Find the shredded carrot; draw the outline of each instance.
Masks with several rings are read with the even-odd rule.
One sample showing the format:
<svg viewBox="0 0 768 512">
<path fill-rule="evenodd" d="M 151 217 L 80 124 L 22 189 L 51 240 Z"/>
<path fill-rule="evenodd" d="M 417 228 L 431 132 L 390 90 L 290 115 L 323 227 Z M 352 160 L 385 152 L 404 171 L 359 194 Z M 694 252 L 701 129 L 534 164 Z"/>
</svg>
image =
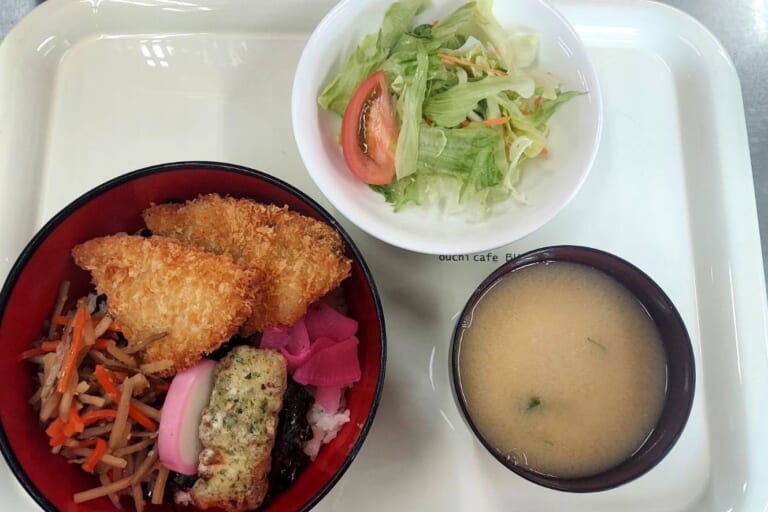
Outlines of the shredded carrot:
<svg viewBox="0 0 768 512">
<path fill-rule="evenodd" d="M 469 126 L 470 122 L 470 121 L 465 119 L 465 120 L 460 123 L 461 128 Z"/>
<path fill-rule="evenodd" d="M 91 438 L 80 441 L 71 440 L 66 443 L 66 447 L 74 449 L 83 448 L 87 448 L 95 445 L 98 439 L 95 438 Z"/>
<path fill-rule="evenodd" d="M 539 107 L 543 99 L 543 97 L 541 96 L 537 96 L 534 101 L 534 107 L 537 108 Z"/>
<path fill-rule="evenodd" d="M 46 428 L 46 433 L 50 439 L 50 445 L 55 447 L 62 445 L 69 439 L 79 433 L 83 432 L 85 426 L 74 405 L 70 406 L 66 422 L 59 416 Z"/>
<path fill-rule="evenodd" d="M 40 346 L 29 349 L 21 353 L 18 358 L 20 360 L 26 360 L 47 353 L 51 352 L 55 352 L 57 348 L 61 341 L 59 340 L 55 340 L 53 341 L 45 341 L 41 342 Z"/>
<path fill-rule="evenodd" d="M 129 416 L 145 428 L 150 431 L 155 431 L 157 428 L 157 424 L 132 404 L 129 407 Z"/>
<path fill-rule="evenodd" d="M 521 113 L 525 116 L 527 116 L 531 113 L 530 112 L 527 108 L 523 107 L 520 107 L 519 109 Z"/>
<path fill-rule="evenodd" d="M 477 64 L 448 54 L 440 54 L 439 57 L 442 62 L 446 64 L 451 64 L 476 69 L 484 72 L 488 74 L 493 74 L 499 76 L 506 76 L 508 72 L 499 69 Z"/>
<path fill-rule="evenodd" d="M 510 121 L 512 117 L 508 116 L 503 116 L 501 117 L 489 119 L 482 121 L 482 125 L 483 124 L 487 126 L 495 126 L 504 124 Z"/>
<path fill-rule="evenodd" d="M 40 347 L 37 347 L 23 351 L 18 357 L 18 360 L 21 361 L 30 359 L 46 353 L 46 351 Z"/>
<path fill-rule="evenodd" d="M 96 444 L 92 452 L 84 463 L 83 462 L 82 468 L 89 473 L 93 473 L 96 466 L 101 460 L 106 453 L 107 449 L 107 444 L 104 440 L 100 438 L 96 438 Z"/>
<path fill-rule="evenodd" d="M 70 317 L 69 316 L 61 315 L 57 315 L 52 318 L 52 322 L 56 325 L 65 325 L 70 321 Z"/>
<path fill-rule="evenodd" d="M 115 403 L 120 403 L 120 392 L 103 365 L 95 365 L 94 374 L 100 385 Z M 129 416 L 148 430 L 153 431 L 157 428 L 157 424 L 133 405 L 129 405 Z"/>
<path fill-rule="evenodd" d="M 471 62 L 449 55 L 445 54 L 440 54 L 439 56 L 440 60 L 444 62 L 444 63 L 457 64 L 472 66 Z"/>
<path fill-rule="evenodd" d="M 55 435 L 51 437 L 49 442 L 50 446 L 54 447 L 58 447 L 63 445 L 68 438 L 67 437 L 64 433 L 59 431 Z"/>
<path fill-rule="evenodd" d="M 125 328 L 122 324 L 118 322 L 113 320 L 109 327 L 108 326 L 108 331 L 122 332 L 126 329 Z"/>
<path fill-rule="evenodd" d="M 51 341 L 43 341 L 40 346 L 40 348 L 46 352 L 55 352 L 60 344 L 62 340 L 55 340 Z"/>
<path fill-rule="evenodd" d="M 45 433 L 50 437 L 50 446 L 54 446 L 52 447 L 63 445 L 67 438 L 63 431 L 64 422 L 58 417 L 46 428 Z"/>
<path fill-rule="evenodd" d="M 124 372 L 118 371 L 112 371 L 111 373 L 114 378 L 114 381 L 118 384 L 122 383 L 127 377 L 128 379 L 128 374 Z"/>
<path fill-rule="evenodd" d="M 105 338 L 100 338 L 95 341 L 95 342 L 91 349 L 102 350 L 106 350 L 109 344 L 112 340 Z"/>
<path fill-rule="evenodd" d="M 108 338 L 97 338 L 94 344 L 89 347 L 89 350 L 106 351 L 109 343 L 115 341 Z"/>
<path fill-rule="evenodd" d="M 541 156 L 543 157 L 547 157 L 549 154 L 549 152 L 547 148 L 543 148 L 540 153 Z"/>
<path fill-rule="evenodd" d="M 102 409 L 90 411 L 82 415 L 82 420 L 85 426 L 88 426 L 102 420 L 113 419 L 115 418 L 117 414 L 116 410 L 112 409 Z"/>
<path fill-rule="evenodd" d="M 435 20 L 431 25 L 432 28 L 434 28 L 438 25 L 440 20 Z"/>
<path fill-rule="evenodd" d="M 81 304 L 77 309 L 73 323 L 72 330 L 72 341 L 61 368 L 57 384 L 57 391 L 63 394 L 69 386 L 72 374 L 76 369 L 79 354 L 83 346 L 84 330 L 85 323 L 88 317 L 88 313 L 85 304 Z"/>
<path fill-rule="evenodd" d="M 157 333 L 127 348 L 119 332 L 125 328 L 104 312 L 90 313 L 97 299 L 94 293 L 79 299 L 69 313 L 64 312 L 64 305 L 70 300 L 63 284 L 56 303 L 44 326 L 46 334 L 18 356 L 37 366 L 36 375 L 39 386 L 30 402 L 39 412 L 52 453 L 61 455 L 71 464 L 80 465 L 84 471 L 99 476 L 102 486 L 76 495 L 74 499 L 79 502 L 106 495 L 119 510 L 120 506 L 118 494 L 133 494 L 136 510 L 141 511 L 147 502 L 146 491 L 156 503 L 162 502 L 169 471 L 157 461 L 157 429 L 161 416 L 160 403 L 170 384 L 147 374 L 164 368 L 166 361 L 140 366 L 133 355 L 154 340 L 164 337 L 167 333 Z"/>
<path fill-rule="evenodd" d="M 107 371 L 103 365 L 96 365 L 95 367 L 94 374 L 99 384 L 104 390 L 116 403 L 119 402 L 119 391 L 115 384 L 112 381 Z"/>
<path fill-rule="evenodd" d="M 71 317 L 63 315 L 57 315 L 52 318 L 52 324 L 64 326 L 70 321 Z M 126 328 L 121 324 L 113 320 L 107 330 L 112 331 L 119 331 L 121 332 Z M 98 316 L 94 316 L 92 320 L 99 321 L 104 318 L 104 315 L 100 315 Z"/>
<path fill-rule="evenodd" d="M 76 409 L 77 409 L 74 404 L 70 407 L 67 419 L 62 428 L 63 433 L 68 437 L 71 437 L 78 433 L 82 432 L 84 429 L 84 423 L 82 419 Z"/>
</svg>

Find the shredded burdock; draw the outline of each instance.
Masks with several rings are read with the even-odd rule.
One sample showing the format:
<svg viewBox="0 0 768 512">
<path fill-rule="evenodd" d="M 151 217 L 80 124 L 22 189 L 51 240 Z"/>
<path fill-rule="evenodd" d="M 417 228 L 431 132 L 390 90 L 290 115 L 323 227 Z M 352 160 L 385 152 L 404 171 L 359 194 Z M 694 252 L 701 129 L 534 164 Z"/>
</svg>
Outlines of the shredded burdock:
<svg viewBox="0 0 768 512">
<path fill-rule="evenodd" d="M 119 333 L 120 327 L 104 310 L 95 294 L 77 300 L 69 313 L 63 314 L 69 303 L 69 282 L 61 284 L 50 322 L 45 326 L 46 336 L 21 355 L 22 359 L 36 365 L 35 374 L 39 385 L 30 401 L 37 411 L 53 452 L 62 455 L 72 464 L 80 465 L 83 470 L 96 475 L 101 485 L 74 495 L 74 501 L 78 503 L 107 496 L 118 509 L 120 496 L 132 496 L 137 511 L 142 511 L 148 500 L 156 505 L 162 502 L 169 471 L 157 458 L 157 431 L 161 406 L 169 383 L 153 374 L 168 366 L 166 361 L 141 366 L 135 358 L 136 348 L 128 348 Z M 161 333 L 145 341 L 146 345 L 161 338 L 166 334 Z"/>
</svg>

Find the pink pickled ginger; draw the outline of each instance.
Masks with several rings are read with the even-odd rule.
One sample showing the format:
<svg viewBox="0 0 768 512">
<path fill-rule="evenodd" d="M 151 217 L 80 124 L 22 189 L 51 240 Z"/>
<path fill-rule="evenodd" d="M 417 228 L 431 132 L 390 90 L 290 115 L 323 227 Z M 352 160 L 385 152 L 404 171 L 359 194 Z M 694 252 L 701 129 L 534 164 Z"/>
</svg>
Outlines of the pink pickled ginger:
<svg viewBox="0 0 768 512">
<path fill-rule="evenodd" d="M 296 382 L 306 385 L 323 386 L 347 386 L 359 380 L 361 376 L 361 372 L 357 352 L 358 339 L 353 336 L 316 352 L 294 372 L 293 377 Z"/>
<path fill-rule="evenodd" d="M 340 407 L 341 399 L 343 388 L 339 386 L 318 386 L 315 390 L 314 395 L 316 404 L 323 408 L 324 411 L 331 412 L 339 411 Z"/>
<path fill-rule="evenodd" d="M 310 344 L 306 349 L 295 355 L 288 350 L 284 348 L 280 350 L 287 362 L 287 370 L 292 374 L 310 358 L 316 352 L 332 346 L 338 343 L 337 341 L 331 338 L 323 337 L 324 338 L 319 338 Z"/>
<path fill-rule="evenodd" d="M 263 332 L 260 348 L 285 349 L 290 353 L 294 355 L 299 355 L 310 349 L 310 340 L 306 326 L 303 317 L 290 327 L 279 326 L 268 328 Z"/>
<path fill-rule="evenodd" d="M 317 302 L 309 306 L 305 319 L 306 326 L 310 339 L 314 339 L 325 336 L 333 338 L 340 341 L 355 335 L 358 327 L 358 322 L 340 313 L 328 305 L 322 302 Z"/>
<path fill-rule="evenodd" d="M 358 325 L 357 321 L 342 314 L 324 302 L 317 302 L 309 306 L 307 314 L 290 327 L 280 326 L 266 329 L 262 336 L 260 347 L 278 350 L 286 358 L 288 369 L 296 382 L 305 385 L 316 386 L 314 393 L 316 404 L 329 414 L 339 411 L 343 390 L 362 378 L 357 351 L 358 340 L 356 336 Z"/>
</svg>

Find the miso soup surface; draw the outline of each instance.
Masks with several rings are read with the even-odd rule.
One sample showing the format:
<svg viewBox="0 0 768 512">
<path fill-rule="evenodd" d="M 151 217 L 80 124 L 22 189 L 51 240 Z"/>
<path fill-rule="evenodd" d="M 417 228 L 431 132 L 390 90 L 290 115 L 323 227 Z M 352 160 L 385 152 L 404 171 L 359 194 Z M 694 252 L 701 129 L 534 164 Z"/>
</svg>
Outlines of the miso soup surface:
<svg viewBox="0 0 768 512">
<path fill-rule="evenodd" d="M 666 356 L 657 329 L 644 308 L 630 292 L 614 279 L 589 267 L 572 263 L 533 264 L 507 274 L 478 303 L 469 328 L 464 332 L 459 355 L 459 373 L 465 400 L 474 423 L 490 444 L 517 462 L 541 473 L 563 477 L 575 477 L 593 475 L 617 465 L 638 449 L 652 430 L 663 408 L 666 382 Z"/>
</svg>

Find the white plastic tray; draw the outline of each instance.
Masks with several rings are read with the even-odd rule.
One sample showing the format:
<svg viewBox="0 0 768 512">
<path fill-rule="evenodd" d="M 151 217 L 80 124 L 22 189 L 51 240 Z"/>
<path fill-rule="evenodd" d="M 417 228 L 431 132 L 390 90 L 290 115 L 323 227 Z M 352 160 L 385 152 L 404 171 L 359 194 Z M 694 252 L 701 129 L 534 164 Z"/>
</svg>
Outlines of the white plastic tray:
<svg viewBox="0 0 768 512">
<path fill-rule="evenodd" d="M 768 361 L 764 280 L 742 102 L 735 69 L 716 40 L 699 24 L 675 10 L 645 1 L 609 2 L 584 0 L 558 4 L 583 37 L 596 65 L 605 100 L 605 135 L 594 170 L 577 198 L 550 224 L 517 244 L 459 262 L 404 252 L 378 242 L 341 219 L 366 255 L 380 288 L 388 325 L 388 375 L 379 413 L 365 445 L 348 472 L 317 510 L 693 511 L 763 511 L 768 505 L 768 411 L 762 399 L 768 389 Z M 307 35 L 331 5 L 328 1 L 168 0 L 48 0 L 17 26 L 0 47 L 0 276 L 4 276 L 32 233 L 71 199 L 110 177 L 151 164 L 179 160 L 221 160 L 266 170 L 298 186 L 328 206 L 302 167 L 290 129 L 289 98 L 294 68 Z M 655 278 L 676 303 L 690 330 L 697 360 L 697 394 L 687 429 L 668 457 L 647 475 L 621 488 L 598 494 L 573 495 L 547 490 L 524 481 L 499 465 L 472 437 L 455 407 L 448 375 L 448 347 L 455 318 L 472 289 L 509 254 L 563 242 L 590 245 L 624 256 Z M 0 509 L 36 510 L 4 464 L 0 462 Z"/>
</svg>

